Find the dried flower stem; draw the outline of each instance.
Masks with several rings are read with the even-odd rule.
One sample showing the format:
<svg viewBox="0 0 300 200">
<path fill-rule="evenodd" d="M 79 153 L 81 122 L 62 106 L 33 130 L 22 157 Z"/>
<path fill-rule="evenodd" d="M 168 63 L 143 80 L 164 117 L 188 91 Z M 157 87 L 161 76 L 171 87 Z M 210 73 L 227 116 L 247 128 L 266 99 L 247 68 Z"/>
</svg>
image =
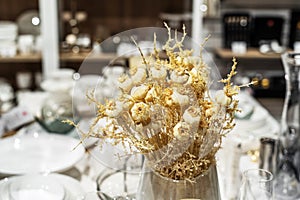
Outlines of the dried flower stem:
<svg viewBox="0 0 300 200">
<path fill-rule="evenodd" d="M 212 82 L 209 78 L 210 69 L 203 60 L 203 45 L 207 42 L 208 38 L 202 44 L 199 58 L 191 57 L 193 50 L 185 50 L 183 43 L 187 34 L 183 25 L 183 35 L 179 40 L 177 29 L 173 39 L 171 35 L 171 28 L 165 23 L 168 34 L 168 39 L 163 46 L 168 59 L 161 59 L 156 44 L 156 34 L 154 34 L 154 50 L 153 54 L 155 61 L 153 65 L 147 60 L 136 41 L 132 38 L 133 42 L 137 47 L 143 60 L 143 66 L 139 66 L 131 70 L 130 76 L 123 76 L 121 81 L 127 81 L 131 84 L 129 89 L 121 89 L 122 93 L 115 101 L 108 101 L 104 104 L 97 102 L 91 93 L 87 95 L 89 101 L 96 104 L 98 109 L 97 117 L 85 136 L 97 137 L 102 140 L 108 139 L 113 140 L 113 144 L 128 144 L 136 149 L 138 153 L 144 154 L 153 169 L 163 176 L 178 180 L 186 179 L 191 181 L 199 175 L 207 171 L 210 166 L 215 163 L 215 155 L 220 147 L 224 134 L 234 126 L 234 114 L 237 110 L 238 101 L 233 98 L 239 91 L 239 86 L 233 86 L 231 80 L 235 73 L 237 63 L 234 57 L 232 68 L 226 79 L 221 80 L 224 86 L 219 102 L 211 97 L 209 87 Z M 103 118 L 109 119 L 110 123 L 100 130 L 96 130 L 98 121 Z M 132 78 L 136 74 L 147 77 L 136 84 Z M 194 116 L 187 112 L 189 107 L 198 110 Z M 152 72 L 152 67 L 155 67 L 155 78 Z M 192 123 L 197 119 L 196 123 Z"/>
</svg>

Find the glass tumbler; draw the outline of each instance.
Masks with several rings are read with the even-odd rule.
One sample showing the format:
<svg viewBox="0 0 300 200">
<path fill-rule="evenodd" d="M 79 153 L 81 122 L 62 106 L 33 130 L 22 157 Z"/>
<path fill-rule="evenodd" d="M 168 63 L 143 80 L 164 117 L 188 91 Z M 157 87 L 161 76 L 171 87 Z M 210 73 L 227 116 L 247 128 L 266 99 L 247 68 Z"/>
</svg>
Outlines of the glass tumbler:
<svg viewBox="0 0 300 200">
<path fill-rule="evenodd" d="M 272 173 L 266 170 L 262 169 L 250 169 L 243 172 L 242 185 L 240 189 L 239 198 L 237 199 L 242 200 L 272 200 L 273 198 L 273 177 Z"/>
</svg>

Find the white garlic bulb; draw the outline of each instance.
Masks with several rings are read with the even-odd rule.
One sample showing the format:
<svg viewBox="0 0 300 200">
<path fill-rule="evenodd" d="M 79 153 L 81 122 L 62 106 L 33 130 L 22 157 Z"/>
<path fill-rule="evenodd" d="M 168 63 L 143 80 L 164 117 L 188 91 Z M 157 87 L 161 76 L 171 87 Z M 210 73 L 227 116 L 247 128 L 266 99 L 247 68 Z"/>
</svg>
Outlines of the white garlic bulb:
<svg viewBox="0 0 300 200">
<path fill-rule="evenodd" d="M 183 117 L 184 121 L 191 125 L 198 125 L 200 121 L 201 110 L 200 107 L 190 106 L 190 107 L 186 109 L 183 115 Z"/>
<path fill-rule="evenodd" d="M 184 72 L 179 72 L 174 70 L 173 72 L 172 70 L 170 77 L 173 82 L 178 83 L 183 83 L 187 82 L 187 81 L 189 77 L 188 75 L 183 73 Z"/>
<path fill-rule="evenodd" d="M 213 107 L 209 108 L 205 111 L 205 115 L 206 117 L 210 117 L 217 113 L 218 111 L 218 110 L 216 106 L 211 106 Z"/>
<path fill-rule="evenodd" d="M 190 136 L 189 133 L 190 133 L 190 129 L 191 129 L 188 123 L 184 122 L 180 122 L 176 124 L 173 129 L 173 134 L 175 138 L 179 140 L 184 141 L 188 140 Z"/>
<path fill-rule="evenodd" d="M 166 76 L 167 76 L 167 72 L 165 68 L 163 67 L 158 67 L 160 68 L 155 67 L 151 67 L 150 69 L 151 77 L 155 80 L 165 80 Z"/>
<path fill-rule="evenodd" d="M 134 99 L 139 100 L 141 100 L 145 98 L 149 90 L 149 87 L 145 85 L 139 85 L 141 86 L 133 87 L 131 91 L 131 95 Z"/>
<path fill-rule="evenodd" d="M 197 77 L 198 71 L 196 68 L 197 67 L 195 67 L 191 69 L 189 78 L 187 82 L 187 84 L 192 84 L 194 80 L 193 81 L 193 77 Z"/>
<path fill-rule="evenodd" d="M 190 63 L 190 60 L 189 59 L 185 57 L 186 58 L 183 58 L 182 62 L 185 66 L 186 65 Z"/>
<path fill-rule="evenodd" d="M 132 74 L 131 78 L 134 84 L 137 85 L 142 83 L 146 80 L 147 76 L 146 69 L 144 67 L 140 67 L 138 68 L 137 68 L 135 73 L 133 74 Z"/>
<path fill-rule="evenodd" d="M 148 102 L 152 102 L 153 101 L 156 96 L 157 98 L 157 93 L 154 87 L 152 87 L 148 92 L 145 98 L 145 101 Z"/>
<path fill-rule="evenodd" d="M 109 105 L 107 109 L 105 111 L 108 117 L 112 117 L 110 118 L 117 117 L 123 110 L 123 103 L 119 101 L 114 102 L 112 101 L 107 105 Z"/>
<path fill-rule="evenodd" d="M 189 104 L 189 97 L 187 95 L 183 95 L 179 93 L 175 90 L 174 89 L 172 96 L 171 96 L 174 103 L 178 104 L 183 107 Z"/>
<path fill-rule="evenodd" d="M 123 91 L 128 92 L 129 92 L 132 87 L 133 83 L 131 79 L 126 75 L 127 76 L 121 76 L 118 81 L 117 86 L 123 90 Z"/>
<path fill-rule="evenodd" d="M 144 125 L 148 124 L 151 120 L 150 115 L 150 106 L 146 104 L 143 102 L 138 102 L 140 103 L 135 103 L 132 107 L 130 111 L 131 111 L 131 114 L 132 118 L 135 122 L 136 123 L 142 123 Z"/>
<path fill-rule="evenodd" d="M 227 96 L 226 95 L 223 90 L 218 90 L 216 93 L 215 98 L 216 102 L 221 105 L 226 106 L 230 104 L 231 103 L 231 99 Z"/>
<path fill-rule="evenodd" d="M 177 56 L 176 59 L 177 63 L 181 64 L 183 59 L 182 58 L 181 56 Z"/>
</svg>

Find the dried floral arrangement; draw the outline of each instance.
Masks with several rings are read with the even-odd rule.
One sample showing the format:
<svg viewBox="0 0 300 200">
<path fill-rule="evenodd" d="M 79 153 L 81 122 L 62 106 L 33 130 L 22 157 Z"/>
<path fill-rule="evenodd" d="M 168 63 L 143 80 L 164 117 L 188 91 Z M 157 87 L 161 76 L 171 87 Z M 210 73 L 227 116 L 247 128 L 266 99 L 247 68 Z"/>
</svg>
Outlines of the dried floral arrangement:
<svg viewBox="0 0 300 200">
<path fill-rule="evenodd" d="M 192 49 L 184 49 L 183 42 L 186 36 L 185 28 L 183 26 L 183 36 L 179 41 L 176 32 L 173 39 L 171 35 L 171 29 L 166 25 L 169 37 L 161 50 L 156 47 L 156 37 L 154 33 L 154 51 L 152 55 L 153 62 L 148 61 L 139 48 L 143 61 L 142 65 L 131 68 L 128 74 L 124 74 L 119 77 L 118 84 L 121 91 L 120 96 L 113 100 L 107 100 L 104 104 L 95 100 L 93 92 L 88 93 L 87 98 L 97 106 L 97 115 L 93 124 L 83 139 L 87 137 L 95 137 L 104 142 L 108 139 L 115 145 L 120 144 L 130 148 L 128 153 L 140 153 L 144 155 L 150 167 L 162 176 L 177 180 L 192 180 L 201 174 L 205 173 L 215 161 L 215 155 L 221 146 L 222 138 L 230 130 L 234 127 L 234 114 L 238 109 L 238 101 L 234 97 L 239 91 L 241 86 L 232 85 L 231 79 L 236 73 L 237 62 L 233 58 L 233 66 L 226 79 L 219 80 L 225 87 L 217 91 L 210 91 L 210 86 L 212 82 L 209 77 L 210 67 L 203 61 L 201 52 L 198 57 L 194 57 Z M 97 125 L 98 121 L 103 118 L 107 120 L 106 126 L 100 129 Z M 167 59 L 160 58 L 159 54 L 163 49 L 166 53 Z"/>
</svg>

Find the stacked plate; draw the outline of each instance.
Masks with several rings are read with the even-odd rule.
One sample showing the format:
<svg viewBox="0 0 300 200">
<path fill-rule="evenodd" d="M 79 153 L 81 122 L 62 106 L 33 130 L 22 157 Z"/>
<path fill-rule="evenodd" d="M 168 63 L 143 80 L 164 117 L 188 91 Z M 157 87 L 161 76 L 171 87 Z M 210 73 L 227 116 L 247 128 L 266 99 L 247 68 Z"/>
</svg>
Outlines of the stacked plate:
<svg viewBox="0 0 300 200">
<path fill-rule="evenodd" d="M 5 57 L 11 57 L 16 55 L 17 47 L 15 41 L 18 35 L 18 29 L 17 25 L 13 22 L 7 21 L 0 21 L 0 56 Z"/>
<path fill-rule="evenodd" d="M 84 147 L 82 145 L 78 145 L 81 141 L 67 136 L 55 134 L 42 134 L 35 133 L 13 137 L 8 138 L 0 140 L 0 173 L 3 174 L 13 175 L 18 174 L 39 173 L 60 172 L 65 171 L 71 168 L 79 161 L 83 158 L 85 151 Z"/>
<path fill-rule="evenodd" d="M 35 174 L 16 176 L 9 177 L 4 179 L 0 181 L 0 200 L 21 199 L 28 199 L 32 200 L 36 199 L 51 200 L 73 200 L 85 193 L 85 192 L 80 183 L 75 179 L 71 177 L 65 175 L 53 173 L 47 175 Z M 20 196 L 23 198 L 18 198 Z"/>
<path fill-rule="evenodd" d="M 1 40 L 10 41 L 15 41 L 15 40 L 17 37 L 18 33 L 18 29 L 17 25 L 13 22 L 7 21 L 0 21 L 0 42 Z"/>
<path fill-rule="evenodd" d="M 81 142 L 78 140 L 67 136 L 54 134 L 42 134 L 35 133 L 11 137 L 0 140 L 0 174 L 12 175 L 0 181 L 0 200 L 21 199 L 18 197 L 22 195 L 22 199 L 28 199 L 32 200 L 37 199 L 50 200 L 71 200 L 76 199 L 77 195 L 85 193 L 82 186 L 78 180 L 68 176 L 55 173 L 65 171 L 71 168 L 84 157 L 85 150 L 82 145 L 76 146 Z"/>
</svg>

